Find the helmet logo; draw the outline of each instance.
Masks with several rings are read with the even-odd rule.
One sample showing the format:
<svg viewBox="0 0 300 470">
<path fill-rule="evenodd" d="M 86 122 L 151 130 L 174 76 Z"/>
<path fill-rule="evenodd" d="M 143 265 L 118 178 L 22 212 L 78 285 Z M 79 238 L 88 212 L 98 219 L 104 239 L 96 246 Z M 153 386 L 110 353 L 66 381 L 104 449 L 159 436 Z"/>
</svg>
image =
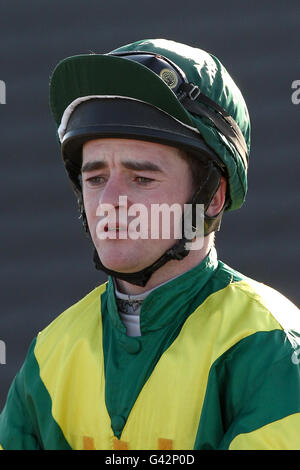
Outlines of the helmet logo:
<svg viewBox="0 0 300 470">
<path fill-rule="evenodd" d="M 178 79 L 177 75 L 173 70 L 166 68 L 165 68 L 161 70 L 159 75 L 164 82 L 172 89 L 176 87 L 178 83 Z"/>
</svg>

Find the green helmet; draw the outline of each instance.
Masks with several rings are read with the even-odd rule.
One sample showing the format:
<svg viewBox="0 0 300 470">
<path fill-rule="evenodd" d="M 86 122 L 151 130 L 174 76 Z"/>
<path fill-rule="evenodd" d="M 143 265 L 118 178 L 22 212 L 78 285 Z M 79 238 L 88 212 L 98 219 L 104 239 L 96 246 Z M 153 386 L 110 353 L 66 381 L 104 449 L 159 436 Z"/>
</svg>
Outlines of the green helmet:
<svg viewBox="0 0 300 470">
<path fill-rule="evenodd" d="M 59 63 L 52 74 L 50 85 L 50 106 L 55 119 L 64 162 L 79 202 L 86 231 L 88 232 L 82 198 L 80 175 L 83 143 L 89 140 L 104 137 L 132 138 L 157 142 L 181 148 L 200 160 L 207 169 L 205 181 L 195 193 L 191 201 L 194 207 L 198 201 L 207 208 L 220 184 L 220 175 L 225 174 L 227 181 L 227 199 L 222 211 L 215 217 L 205 216 L 205 235 L 219 228 L 223 211 L 238 209 L 244 202 L 247 190 L 247 174 L 250 145 L 250 123 L 247 108 L 241 92 L 218 59 L 203 50 L 165 39 L 140 40 L 118 48 L 107 54 L 92 54 L 69 57 Z M 107 270 L 108 274 L 120 274 L 119 277 L 144 286 L 151 273 L 170 259 L 181 259 L 188 254 L 184 237 L 178 244 L 167 252 L 151 266 L 141 272 L 124 275 Z"/>
</svg>

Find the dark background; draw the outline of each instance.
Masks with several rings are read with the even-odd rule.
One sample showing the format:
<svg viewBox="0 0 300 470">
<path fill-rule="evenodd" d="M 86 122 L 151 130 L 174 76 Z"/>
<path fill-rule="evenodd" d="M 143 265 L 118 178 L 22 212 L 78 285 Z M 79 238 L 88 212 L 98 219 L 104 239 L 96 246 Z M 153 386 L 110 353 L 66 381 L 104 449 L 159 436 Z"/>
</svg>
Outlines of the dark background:
<svg viewBox="0 0 300 470">
<path fill-rule="evenodd" d="M 81 228 L 75 200 L 62 165 L 48 104 L 48 85 L 51 72 L 59 60 L 71 55 L 93 52 L 105 53 L 121 45 L 141 39 L 159 37 L 185 42 L 211 52 L 221 60 L 241 89 L 247 102 L 252 122 L 252 148 L 249 172 L 249 191 L 244 208 L 224 217 L 221 231 L 216 240 L 219 257 L 239 271 L 274 287 L 299 305 L 300 298 L 298 277 L 299 267 L 299 127 L 300 107 L 291 102 L 291 83 L 300 78 L 300 5 L 299 1 L 250 1 L 232 0 L 211 2 L 166 0 L 148 2 L 140 0 L 80 1 L 0 0 L 0 79 L 6 82 L 6 105 L 0 105 L 1 207 L 1 288 L 0 339 L 6 342 L 6 364 L 0 364 L 0 411 L 4 403 L 9 385 L 24 359 L 29 345 L 34 336 L 62 311 L 78 300 L 106 278 L 93 269 L 92 248 Z"/>
</svg>

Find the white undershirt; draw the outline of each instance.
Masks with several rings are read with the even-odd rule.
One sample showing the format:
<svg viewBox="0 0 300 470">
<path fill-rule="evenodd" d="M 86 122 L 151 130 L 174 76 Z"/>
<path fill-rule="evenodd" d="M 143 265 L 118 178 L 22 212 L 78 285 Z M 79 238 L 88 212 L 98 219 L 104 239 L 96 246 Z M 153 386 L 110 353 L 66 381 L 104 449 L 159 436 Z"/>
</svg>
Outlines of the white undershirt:
<svg viewBox="0 0 300 470">
<path fill-rule="evenodd" d="M 132 295 L 119 292 L 116 285 L 116 282 L 114 281 L 116 301 L 117 301 L 119 315 L 126 328 L 127 332 L 127 336 L 141 336 L 140 325 L 140 315 L 141 305 L 143 301 L 151 291 L 152 292 L 156 287 L 140 294 Z"/>
</svg>

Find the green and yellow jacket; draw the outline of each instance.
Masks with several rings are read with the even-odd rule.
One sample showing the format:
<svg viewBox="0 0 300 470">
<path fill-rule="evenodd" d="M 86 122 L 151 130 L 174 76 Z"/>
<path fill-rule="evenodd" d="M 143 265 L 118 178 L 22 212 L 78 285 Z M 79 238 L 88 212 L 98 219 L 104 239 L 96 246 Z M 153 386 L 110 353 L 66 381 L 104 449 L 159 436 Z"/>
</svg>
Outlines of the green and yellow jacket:
<svg viewBox="0 0 300 470">
<path fill-rule="evenodd" d="M 249 279 L 217 260 L 216 253 L 213 249 L 203 262 L 191 270 L 152 291 L 143 302 L 140 317 L 141 337 L 128 337 L 118 314 L 112 279 L 97 288 L 59 316 L 33 340 L 24 364 L 12 383 L 5 406 L 0 417 L 0 444 L 3 449 L 181 449 L 300 449 L 300 351 L 296 333 L 300 331 L 299 311 L 290 301 L 271 288 Z"/>
</svg>

